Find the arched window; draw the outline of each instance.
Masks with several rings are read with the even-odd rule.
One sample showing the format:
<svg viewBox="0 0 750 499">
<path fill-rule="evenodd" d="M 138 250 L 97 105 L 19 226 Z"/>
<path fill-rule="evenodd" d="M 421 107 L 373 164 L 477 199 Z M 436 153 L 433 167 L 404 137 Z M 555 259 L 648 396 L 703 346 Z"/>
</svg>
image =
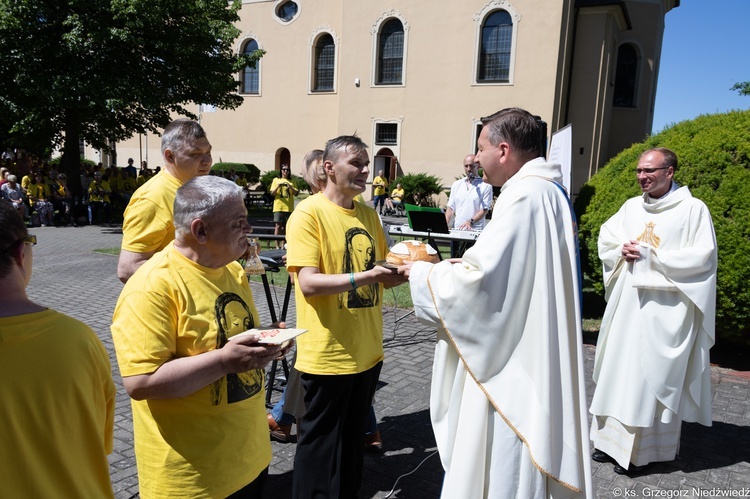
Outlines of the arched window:
<svg viewBox="0 0 750 499">
<path fill-rule="evenodd" d="M 394 18 L 386 22 L 382 27 L 378 43 L 378 63 L 376 84 L 402 84 L 403 61 L 404 45 L 404 28 L 400 20 Z"/>
<path fill-rule="evenodd" d="M 613 101 L 613 105 L 617 107 L 636 107 L 636 96 L 638 72 L 638 53 L 636 48 L 633 44 L 625 43 L 619 47 L 618 52 Z"/>
<path fill-rule="evenodd" d="M 314 76 L 313 91 L 319 92 L 334 91 L 335 47 L 333 37 L 327 33 L 319 37 L 315 45 L 314 58 L 315 63 L 314 72 Z"/>
<path fill-rule="evenodd" d="M 513 25 L 511 15 L 503 10 L 497 10 L 487 17 L 481 30 L 481 42 L 477 80 L 481 82 L 509 82 Z"/>
<path fill-rule="evenodd" d="M 259 78 L 260 60 L 255 62 L 255 67 L 246 66 L 243 71 L 241 86 L 241 93 L 248 94 L 259 94 Z M 243 54 L 251 54 L 259 48 L 257 41 L 251 39 L 244 45 Z"/>
</svg>

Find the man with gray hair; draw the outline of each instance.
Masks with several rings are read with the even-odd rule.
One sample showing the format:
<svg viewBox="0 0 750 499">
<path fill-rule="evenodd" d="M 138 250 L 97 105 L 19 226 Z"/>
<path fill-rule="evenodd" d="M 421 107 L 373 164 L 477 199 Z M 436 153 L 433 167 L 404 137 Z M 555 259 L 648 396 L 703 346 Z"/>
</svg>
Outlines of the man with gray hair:
<svg viewBox="0 0 750 499">
<path fill-rule="evenodd" d="M 141 497 L 225 497 L 239 492 L 244 497 L 260 497 L 271 456 L 263 393 L 264 368 L 267 363 L 286 354 L 286 348 L 258 343 L 259 335 L 253 334 L 233 337 L 260 324 L 243 268 L 236 262 L 248 249 L 247 236 L 251 231 L 240 187 L 228 180 L 213 176 L 201 176 L 189 181 L 177 190 L 174 205 L 175 240 L 141 266 L 126 284 L 118 300 L 111 328 L 124 387 L 132 399 L 136 459 Z"/>
<path fill-rule="evenodd" d="M 139 266 L 174 239 L 173 206 L 176 191 L 181 185 L 197 176 L 209 174 L 212 165 L 211 146 L 201 125 L 194 121 L 186 119 L 178 119 L 167 125 L 164 130 L 161 148 L 165 163 L 164 168 L 148 182 L 138 189 L 132 197 L 124 213 L 123 234 L 117 272 L 121 281 L 126 282 Z"/>
</svg>

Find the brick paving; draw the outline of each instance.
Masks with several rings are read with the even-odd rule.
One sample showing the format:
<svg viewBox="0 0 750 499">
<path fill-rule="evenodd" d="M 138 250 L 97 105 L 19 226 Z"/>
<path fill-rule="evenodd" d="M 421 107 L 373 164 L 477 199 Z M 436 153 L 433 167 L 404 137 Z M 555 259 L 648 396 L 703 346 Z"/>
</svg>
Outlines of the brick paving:
<svg viewBox="0 0 750 499">
<path fill-rule="evenodd" d="M 386 357 L 375 404 L 379 427 L 384 441 L 384 453 L 366 455 L 361 498 L 384 498 L 395 487 L 394 498 L 431 498 L 439 496 L 442 471 L 430 425 L 428 409 L 434 330 L 423 326 L 405 311 L 390 309 L 385 312 L 384 340 Z M 112 483 L 117 499 L 137 497 L 138 486 L 133 446 L 130 404 L 119 375 L 109 328 L 114 305 L 122 287 L 116 276 L 116 257 L 92 252 L 96 249 L 120 247 L 120 228 L 93 227 L 37 228 L 31 230 L 40 240 L 34 251 L 34 270 L 28 293 L 33 300 L 79 319 L 93 328 L 108 350 L 118 391 L 116 410 L 114 451 L 110 457 Z M 714 425 L 708 428 L 695 424 L 683 424 L 680 455 L 674 462 L 656 464 L 643 474 L 632 478 L 614 474 L 611 465 L 593 463 L 595 496 L 600 498 L 621 497 L 750 497 L 750 373 L 712 367 Z M 290 498 L 294 444 L 274 443 L 266 497 Z M 262 321 L 270 322 L 268 307 L 260 285 L 252 284 Z M 595 347 L 584 345 L 589 400 L 593 392 L 591 377 Z M 283 298 L 283 284 L 275 276 L 275 294 L 280 302 Z M 415 472 L 396 480 L 424 462 Z M 289 317 L 292 324 L 295 310 L 291 307 Z"/>
</svg>

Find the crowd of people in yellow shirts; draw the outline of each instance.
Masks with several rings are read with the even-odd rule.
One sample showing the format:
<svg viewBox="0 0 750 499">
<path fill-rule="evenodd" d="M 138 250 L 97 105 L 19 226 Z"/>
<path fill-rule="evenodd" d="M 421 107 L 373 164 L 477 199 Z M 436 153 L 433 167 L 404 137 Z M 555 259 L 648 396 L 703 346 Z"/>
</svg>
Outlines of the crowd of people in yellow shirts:
<svg viewBox="0 0 750 499">
<path fill-rule="evenodd" d="M 127 167 L 82 164 L 80 178 L 83 196 L 76 197 L 72 194 L 67 176 L 50 163 L 33 160 L 27 165 L 19 164 L 7 157 L 0 169 L 0 199 L 12 203 L 29 226 L 75 225 L 117 223 L 122 221 L 124 210 L 135 191 L 160 171 L 159 165 L 153 171 L 144 160 L 138 170 L 133 164 L 133 159 L 129 159 Z M 249 183 L 243 172 L 225 171 L 215 171 L 211 173 L 232 180 L 248 192 L 264 190 L 259 182 Z"/>
</svg>

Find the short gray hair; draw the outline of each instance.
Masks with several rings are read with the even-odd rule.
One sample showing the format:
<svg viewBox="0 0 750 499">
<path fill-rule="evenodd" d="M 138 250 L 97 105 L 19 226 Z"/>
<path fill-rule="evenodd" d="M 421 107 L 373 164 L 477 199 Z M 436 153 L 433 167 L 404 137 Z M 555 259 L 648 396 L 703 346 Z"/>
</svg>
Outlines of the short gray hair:
<svg viewBox="0 0 750 499">
<path fill-rule="evenodd" d="M 183 185 L 177 190 L 174 205 L 174 224 L 176 237 L 183 237 L 190 233 L 190 226 L 195 219 L 210 219 L 224 208 L 227 201 L 238 199 L 242 201 L 242 188 L 232 181 L 213 175 L 207 175 L 194 178 Z"/>
<path fill-rule="evenodd" d="M 172 121 L 166 126 L 162 138 L 161 148 L 162 156 L 167 149 L 174 151 L 180 151 L 186 148 L 189 141 L 196 140 L 206 137 L 206 133 L 200 124 L 195 121 L 183 118 Z"/>
</svg>

